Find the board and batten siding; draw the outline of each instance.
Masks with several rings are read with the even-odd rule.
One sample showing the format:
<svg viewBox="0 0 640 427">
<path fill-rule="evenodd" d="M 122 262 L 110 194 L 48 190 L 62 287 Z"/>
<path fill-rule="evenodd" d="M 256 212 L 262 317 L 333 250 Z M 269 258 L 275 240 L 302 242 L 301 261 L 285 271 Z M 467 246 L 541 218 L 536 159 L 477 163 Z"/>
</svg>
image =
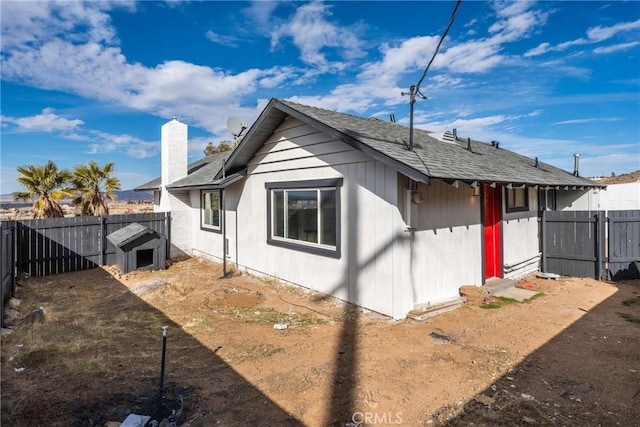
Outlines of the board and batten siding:
<svg viewBox="0 0 640 427">
<path fill-rule="evenodd" d="M 540 250 L 539 235 L 540 229 L 537 211 L 538 207 L 537 193 L 534 189 L 527 188 L 528 206 L 528 211 L 506 213 L 506 203 L 503 203 L 502 236 L 503 248 L 503 272 L 505 278 L 516 279 L 538 270 L 540 266 Z M 503 201 L 504 195 L 505 190 L 503 190 Z"/>
<path fill-rule="evenodd" d="M 248 174 L 244 181 L 230 186 L 227 190 L 228 211 L 237 227 L 228 222 L 227 236 L 229 243 L 231 261 L 255 273 L 271 276 L 349 301 L 390 316 L 402 318 L 412 306 L 400 314 L 394 312 L 392 290 L 394 266 L 393 255 L 396 238 L 394 224 L 401 224 L 401 217 L 396 205 L 397 171 L 340 141 L 334 139 L 295 119 L 289 118 L 277 129 L 248 165 Z M 340 259 L 267 244 L 266 183 L 302 181 L 340 178 L 344 181 L 340 188 L 341 254 Z"/>
<path fill-rule="evenodd" d="M 398 301 L 410 301 L 414 304 L 435 304 L 459 297 L 459 286 L 464 285 L 482 285 L 481 207 L 480 197 L 474 196 L 471 188 L 465 185 L 455 188 L 435 178 L 428 184 L 419 183 L 416 190 L 423 195 L 423 201 L 419 204 L 411 203 L 411 231 L 405 231 L 406 238 L 401 241 L 402 250 L 398 255 L 398 262 L 403 268 L 401 274 L 402 282 L 406 283 L 403 296 Z M 406 217 L 405 189 L 409 187 L 407 178 L 401 177 L 399 181 L 400 203 L 405 221 Z"/>
</svg>

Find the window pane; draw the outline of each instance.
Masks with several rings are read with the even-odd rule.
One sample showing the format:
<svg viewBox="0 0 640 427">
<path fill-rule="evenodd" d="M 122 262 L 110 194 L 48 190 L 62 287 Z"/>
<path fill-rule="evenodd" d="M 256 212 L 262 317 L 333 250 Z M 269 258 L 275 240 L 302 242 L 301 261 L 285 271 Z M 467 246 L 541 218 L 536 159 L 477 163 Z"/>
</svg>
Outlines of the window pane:
<svg viewBox="0 0 640 427">
<path fill-rule="evenodd" d="M 287 191 L 287 238 L 316 243 L 318 242 L 318 223 L 317 218 L 318 214 L 317 201 L 317 190 L 306 190 L 302 191 Z"/>
<path fill-rule="evenodd" d="M 330 190 L 321 190 L 321 212 L 322 234 L 320 243 L 335 246 L 336 242 L 336 192 L 335 188 Z"/>
<path fill-rule="evenodd" d="M 280 237 L 284 237 L 284 191 L 274 191 L 273 194 L 273 236 Z"/>
<path fill-rule="evenodd" d="M 527 206 L 525 199 L 525 190 L 523 189 L 515 189 L 515 203 L 516 207 L 523 207 Z"/>
<path fill-rule="evenodd" d="M 204 224 L 216 227 L 220 227 L 220 191 L 215 191 L 217 192 L 204 193 L 203 209 L 204 209 L 203 216 L 203 220 Z"/>
<path fill-rule="evenodd" d="M 519 189 L 507 189 L 507 208 L 510 209 L 526 210 L 528 206 L 528 193 L 526 189 L 517 188 Z"/>
<path fill-rule="evenodd" d="M 551 210 L 556 210 L 556 190 L 554 189 L 550 189 L 552 190 L 548 190 L 547 197 L 547 207 Z"/>
</svg>

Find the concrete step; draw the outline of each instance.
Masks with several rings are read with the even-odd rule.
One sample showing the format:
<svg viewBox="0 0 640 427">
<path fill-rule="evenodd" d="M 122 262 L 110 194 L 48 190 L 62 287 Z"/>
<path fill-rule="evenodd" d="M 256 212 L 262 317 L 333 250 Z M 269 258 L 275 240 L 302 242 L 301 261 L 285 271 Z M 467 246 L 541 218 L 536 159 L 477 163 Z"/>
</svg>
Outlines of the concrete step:
<svg viewBox="0 0 640 427">
<path fill-rule="evenodd" d="M 509 288 L 495 293 L 494 292 L 493 296 L 506 298 L 513 299 L 517 301 L 522 302 L 534 297 L 540 293 L 536 291 L 517 288 Z"/>
<path fill-rule="evenodd" d="M 504 291 L 511 288 L 515 288 L 516 284 L 514 280 L 510 279 L 496 278 L 492 278 L 487 280 L 486 281 L 484 287 L 490 295 L 495 296 L 496 293 Z"/>
<path fill-rule="evenodd" d="M 463 306 L 466 300 L 466 297 L 456 297 L 448 300 L 433 304 L 432 303 L 420 304 L 415 305 L 413 310 L 409 311 L 407 317 L 418 321 L 422 321 L 436 316 L 456 309 Z"/>
</svg>

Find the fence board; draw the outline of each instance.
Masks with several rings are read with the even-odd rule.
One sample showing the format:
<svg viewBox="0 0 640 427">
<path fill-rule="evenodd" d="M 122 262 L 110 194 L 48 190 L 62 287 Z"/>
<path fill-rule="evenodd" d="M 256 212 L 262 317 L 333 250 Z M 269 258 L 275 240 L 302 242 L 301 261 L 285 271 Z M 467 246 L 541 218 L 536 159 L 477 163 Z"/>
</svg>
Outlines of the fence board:
<svg viewBox="0 0 640 427">
<path fill-rule="evenodd" d="M 569 276 L 601 278 L 604 259 L 604 252 L 602 246 L 604 242 L 603 212 L 583 211 L 544 211 L 543 216 L 543 271 Z"/>
<path fill-rule="evenodd" d="M 18 271 L 27 273 L 33 276 L 40 276 L 89 269 L 104 265 L 116 264 L 115 247 L 107 241 L 106 236 L 134 222 L 147 226 L 168 238 L 168 214 L 164 213 L 146 214 L 114 215 L 102 217 L 76 217 L 17 221 L 15 233 L 18 257 L 17 262 Z"/>
<path fill-rule="evenodd" d="M 613 280 L 617 280 L 640 279 L 640 210 L 627 210 L 623 211 L 608 211 L 608 232 L 609 240 L 608 267 L 609 277 Z"/>
<path fill-rule="evenodd" d="M 15 258 L 16 254 L 15 249 L 15 223 L 12 221 L 2 221 L 0 224 L 0 320 L 4 320 L 4 311 L 5 303 L 15 294 Z"/>
</svg>

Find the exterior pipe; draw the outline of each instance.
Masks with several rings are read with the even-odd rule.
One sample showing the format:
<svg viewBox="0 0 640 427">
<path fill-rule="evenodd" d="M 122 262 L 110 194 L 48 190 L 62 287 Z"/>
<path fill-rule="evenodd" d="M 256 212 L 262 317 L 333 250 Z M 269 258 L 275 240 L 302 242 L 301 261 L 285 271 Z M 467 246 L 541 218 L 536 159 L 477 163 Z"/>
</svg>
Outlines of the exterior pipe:
<svg viewBox="0 0 640 427">
<path fill-rule="evenodd" d="M 160 394 L 159 401 L 160 411 L 162 411 L 164 404 L 164 378 L 165 370 L 166 352 L 167 332 L 168 326 L 162 326 L 163 341 L 162 348 L 161 369 L 159 390 Z"/>
<path fill-rule="evenodd" d="M 222 253 L 223 265 L 223 277 L 227 277 L 226 253 L 227 246 L 226 239 L 226 219 L 225 192 L 224 188 L 221 192 L 222 204 L 221 202 L 222 208 L 222 243 L 223 249 Z"/>
<path fill-rule="evenodd" d="M 513 271 L 517 269 L 528 265 L 534 262 L 535 261 L 539 261 L 542 255 L 542 253 L 541 252 L 536 255 L 532 257 L 526 259 L 513 264 L 504 264 L 503 266 L 504 272 L 508 273 Z"/>
</svg>

